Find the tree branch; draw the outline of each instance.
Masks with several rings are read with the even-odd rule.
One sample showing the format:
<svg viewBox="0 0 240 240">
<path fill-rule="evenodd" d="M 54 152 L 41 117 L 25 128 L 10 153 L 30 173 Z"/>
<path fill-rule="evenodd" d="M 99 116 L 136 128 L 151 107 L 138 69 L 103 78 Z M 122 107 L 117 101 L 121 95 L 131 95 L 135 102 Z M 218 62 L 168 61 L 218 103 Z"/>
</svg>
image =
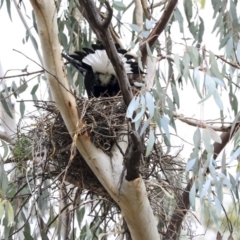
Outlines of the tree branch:
<svg viewBox="0 0 240 240">
<path fill-rule="evenodd" d="M 173 116 L 177 119 L 191 126 L 202 128 L 210 128 L 214 130 L 215 131 L 224 132 L 228 132 L 231 127 L 232 126 L 224 126 L 216 127 L 212 125 L 207 124 L 203 121 L 199 121 L 201 120 L 187 118 L 182 115 L 177 113 L 173 113 Z"/>
<path fill-rule="evenodd" d="M 175 7 L 176 7 L 178 0 L 170 0 L 167 5 L 165 10 L 162 15 L 160 19 L 153 30 L 152 31 L 145 42 L 140 46 L 140 50 L 142 54 L 142 60 L 144 66 L 146 64 L 147 54 L 147 43 L 149 44 L 150 48 L 151 48 L 157 39 L 163 31 L 170 18 L 171 17 Z"/>
</svg>

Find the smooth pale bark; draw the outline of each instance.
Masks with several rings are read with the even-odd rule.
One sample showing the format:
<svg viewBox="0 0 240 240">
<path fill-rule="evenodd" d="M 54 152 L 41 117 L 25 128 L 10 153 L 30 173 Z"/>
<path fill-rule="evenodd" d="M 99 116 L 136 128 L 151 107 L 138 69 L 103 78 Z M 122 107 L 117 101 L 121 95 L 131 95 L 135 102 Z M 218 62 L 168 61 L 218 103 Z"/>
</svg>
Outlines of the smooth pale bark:
<svg viewBox="0 0 240 240">
<path fill-rule="evenodd" d="M 123 157 L 116 146 L 113 149 L 113 156 L 111 159 L 99 149 L 92 144 L 87 133 L 79 134 L 84 127 L 84 123 L 80 123 L 75 99 L 69 91 L 69 85 L 66 76 L 61 54 L 61 48 L 58 39 L 58 31 L 56 17 L 56 10 L 55 1 L 51 0 L 31 0 L 37 20 L 39 35 L 43 53 L 44 67 L 47 72 L 47 76 L 53 98 L 62 116 L 70 134 L 72 135 L 74 143 L 92 170 L 104 187 L 121 208 L 124 217 L 127 223 L 133 239 L 138 240 L 155 240 L 159 238 L 155 220 L 151 207 L 147 198 L 147 192 L 143 180 L 139 178 L 128 183 L 124 177 L 119 194 L 119 186 L 120 178 L 123 168 Z M 123 141 L 119 143 L 124 153 L 127 147 L 127 143 Z"/>
</svg>

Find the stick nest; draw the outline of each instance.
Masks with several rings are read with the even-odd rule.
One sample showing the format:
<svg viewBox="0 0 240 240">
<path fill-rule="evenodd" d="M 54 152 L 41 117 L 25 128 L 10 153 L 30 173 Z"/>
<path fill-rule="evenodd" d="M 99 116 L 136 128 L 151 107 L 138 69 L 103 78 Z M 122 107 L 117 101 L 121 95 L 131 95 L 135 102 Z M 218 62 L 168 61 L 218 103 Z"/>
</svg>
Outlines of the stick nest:
<svg viewBox="0 0 240 240">
<path fill-rule="evenodd" d="M 75 146 L 71 137 L 68 132 L 60 113 L 53 102 L 38 102 L 37 107 L 41 111 L 41 115 L 35 118 L 35 128 L 30 130 L 24 137 L 20 134 L 16 145 L 19 148 L 17 152 L 21 149 L 21 140 L 24 144 L 24 148 L 27 149 L 26 136 L 29 140 L 30 147 L 32 150 L 32 156 L 33 161 L 37 167 L 46 177 L 54 180 L 57 176 L 60 181 L 64 180 L 83 190 L 87 190 L 91 193 L 110 200 L 111 198 L 87 164 Z M 125 117 L 126 113 L 126 108 L 121 96 L 101 98 L 94 98 L 90 100 L 83 98 L 77 100 L 79 115 L 82 122 L 81 134 L 88 133 L 94 145 L 102 150 L 111 157 L 111 149 L 120 135 L 124 131 L 128 135 L 128 122 Z M 160 136 L 156 138 L 153 148 L 149 156 L 145 156 L 149 135 L 149 129 L 145 130 L 144 145 L 144 150 L 141 161 L 140 170 L 143 179 L 145 179 L 150 202 L 156 215 L 164 220 L 169 213 L 164 213 L 164 205 L 162 201 L 166 201 L 167 206 L 169 203 L 169 197 L 166 198 L 166 192 L 177 194 L 181 188 L 181 173 L 179 176 L 179 170 L 183 172 L 185 170 L 180 170 L 183 166 L 182 162 L 169 155 L 163 153 L 162 144 L 160 141 Z"/>
</svg>

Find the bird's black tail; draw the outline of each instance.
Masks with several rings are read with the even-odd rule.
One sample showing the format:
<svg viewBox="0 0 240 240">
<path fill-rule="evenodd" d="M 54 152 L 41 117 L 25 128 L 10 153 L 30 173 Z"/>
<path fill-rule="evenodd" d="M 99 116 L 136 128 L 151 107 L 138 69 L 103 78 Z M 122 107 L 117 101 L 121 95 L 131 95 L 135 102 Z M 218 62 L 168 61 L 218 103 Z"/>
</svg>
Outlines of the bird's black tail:
<svg viewBox="0 0 240 240">
<path fill-rule="evenodd" d="M 71 57 L 63 53 L 62 52 L 62 57 L 66 59 L 70 64 L 71 62 L 71 66 L 72 65 L 84 75 L 86 74 L 87 69 L 86 69 L 83 67 L 82 67 L 80 63 L 75 60 Z"/>
</svg>

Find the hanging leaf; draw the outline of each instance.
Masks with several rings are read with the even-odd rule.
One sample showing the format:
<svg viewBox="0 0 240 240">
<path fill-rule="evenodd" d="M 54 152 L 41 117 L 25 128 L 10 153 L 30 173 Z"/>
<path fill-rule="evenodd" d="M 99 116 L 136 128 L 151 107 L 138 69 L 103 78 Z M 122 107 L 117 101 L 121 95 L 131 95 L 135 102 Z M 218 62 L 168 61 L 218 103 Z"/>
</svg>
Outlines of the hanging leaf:
<svg viewBox="0 0 240 240">
<path fill-rule="evenodd" d="M 221 144 L 222 142 L 222 140 L 220 136 L 211 128 L 207 128 L 207 129 L 209 132 L 212 140 L 216 142 Z"/>
<path fill-rule="evenodd" d="M 126 116 L 128 118 L 132 119 L 134 111 L 138 108 L 139 104 L 139 98 L 140 100 L 139 96 L 135 97 L 131 100 L 131 101 L 127 109 Z"/>
<path fill-rule="evenodd" d="M 192 64 L 193 62 L 194 68 L 195 68 L 199 66 L 199 53 L 197 49 L 198 48 L 192 47 L 194 46 L 190 46 L 187 48 L 187 52 L 189 53 L 191 60 Z"/>
<path fill-rule="evenodd" d="M 215 196 L 214 199 L 215 204 L 216 212 L 219 217 L 221 217 L 221 208 L 222 210 L 221 204 L 218 198 Z"/>
<path fill-rule="evenodd" d="M 11 11 L 11 0 L 6 0 L 7 11 L 10 19 L 12 22 Z"/>
<path fill-rule="evenodd" d="M 194 70 L 193 75 L 194 84 L 198 94 L 201 99 L 202 97 L 202 95 L 200 91 L 200 76 L 199 69 L 197 66 Z"/>
<path fill-rule="evenodd" d="M 0 188 L 3 195 L 4 197 L 7 193 L 7 192 L 9 184 L 8 178 L 6 173 L 4 169 L 2 160 L 1 158 L 0 169 Z"/>
<path fill-rule="evenodd" d="M 145 81 L 146 85 L 146 90 L 149 91 L 152 89 L 155 77 L 156 69 L 157 59 L 153 57 L 147 57 L 147 65 Z"/>
<path fill-rule="evenodd" d="M 3 154 L 2 158 L 5 159 L 7 156 L 9 152 L 9 148 L 5 141 L 1 140 L 2 145 L 3 149 Z"/>
<path fill-rule="evenodd" d="M 205 85 L 208 90 L 208 94 L 210 94 L 210 95 L 214 93 L 216 89 L 216 84 L 212 77 L 210 75 L 206 74 L 205 75 Z"/>
<path fill-rule="evenodd" d="M 181 13 L 177 7 L 176 7 L 173 13 L 174 14 L 174 18 L 177 22 L 179 25 L 179 29 L 182 34 L 183 32 L 183 18 Z"/>
<path fill-rule="evenodd" d="M 195 159 L 193 159 L 189 161 L 188 161 L 185 171 L 187 172 L 191 170 L 192 170 L 192 168 L 194 165 L 196 161 L 196 157 Z"/>
<path fill-rule="evenodd" d="M 224 148 L 221 161 L 221 172 L 225 175 L 227 175 L 226 168 L 226 153 Z"/>
<path fill-rule="evenodd" d="M 141 95 L 140 102 L 140 110 L 136 115 L 136 116 L 133 120 L 132 118 L 132 122 L 136 122 L 140 120 L 140 118 L 141 120 L 145 112 L 146 108 L 146 104 L 144 95 Z"/>
<path fill-rule="evenodd" d="M 37 85 L 34 85 L 31 91 L 31 95 L 35 95 L 36 92 L 39 86 L 39 84 L 35 84 Z"/>
<path fill-rule="evenodd" d="M 23 100 L 20 102 L 20 111 L 21 117 L 23 117 L 25 112 L 25 104 Z"/>
<path fill-rule="evenodd" d="M 182 62 L 183 62 L 184 67 L 183 72 L 183 76 L 186 80 L 187 81 L 189 73 L 190 61 L 190 55 L 186 52 L 185 51 L 183 58 Z"/>
<path fill-rule="evenodd" d="M 224 110 L 223 103 L 218 92 L 219 91 L 215 91 L 213 94 L 214 99 L 217 105 L 222 112 Z"/>
<path fill-rule="evenodd" d="M 199 148 L 201 144 L 201 133 L 199 128 L 197 128 L 194 133 L 193 136 L 193 140 L 195 148 Z"/>
<path fill-rule="evenodd" d="M 190 191 L 189 196 L 190 203 L 193 210 L 194 211 L 195 211 L 195 207 L 196 193 L 196 187 L 195 183 L 194 183 Z"/>
<path fill-rule="evenodd" d="M 153 96 L 148 92 L 147 91 L 145 95 L 146 103 L 149 113 L 149 119 L 152 119 L 154 115 L 155 109 L 155 105 L 153 100 Z"/>
<path fill-rule="evenodd" d="M 240 154 L 240 147 L 238 147 L 231 156 L 231 157 L 228 163 L 229 165 L 233 160 L 237 159 Z"/>
<path fill-rule="evenodd" d="M 208 191 L 211 186 L 211 180 L 209 179 L 207 179 L 201 191 L 200 192 L 200 199 L 202 203 L 203 198 Z"/>
<path fill-rule="evenodd" d="M 202 139 L 205 147 L 208 153 L 212 153 L 213 151 L 213 145 L 211 143 L 211 136 L 208 130 L 209 129 L 203 129 L 202 132 Z"/>
<path fill-rule="evenodd" d="M 155 141 L 155 137 L 154 130 L 151 128 L 150 127 L 149 134 L 149 138 L 148 142 L 145 156 L 148 157 L 151 152 Z"/>
<path fill-rule="evenodd" d="M 9 106 L 3 94 L 0 92 L 0 97 L 2 105 L 5 111 L 8 115 L 9 117 L 13 118 L 13 117 L 9 108 Z"/>
<path fill-rule="evenodd" d="M 163 116 L 161 118 L 159 117 L 156 119 L 158 126 L 163 129 L 170 144 L 170 139 L 169 126 L 168 128 L 169 124 L 169 119 L 167 117 Z"/>
<path fill-rule="evenodd" d="M 179 74 L 181 74 L 180 61 L 179 57 L 176 53 L 176 55 L 174 55 L 174 62 Z"/>
<path fill-rule="evenodd" d="M 218 66 L 217 62 L 215 58 L 215 56 L 210 50 L 210 57 L 211 71 L 214 75 L 216 77 L 220 79 L 221 81 L 223 78 L 223 77 L 220 72 Z"/>
<path fill-rule="evenodd" d="M 150 123 L 150 119 L 148 119 L 143 125 L 140 132 L 140 136 L 142 136 L 142 135 L 145 131 L 146 130 Z"/>
<path fill-rule="evenodd" d="M 14 211 L 12 206 L 10 202 L 8 202 L 7 208 L 8 222 L 8 226 L 12 226 L 14 223 Z"/>
<path fill-rule="evenodd" d="M 20 79 L 20 87 L 18 88 L 17 93 L 18 95 L 22 93 L 26 90 L 28 86 L 25 80 L 24 79 Z"/>
</svg>

